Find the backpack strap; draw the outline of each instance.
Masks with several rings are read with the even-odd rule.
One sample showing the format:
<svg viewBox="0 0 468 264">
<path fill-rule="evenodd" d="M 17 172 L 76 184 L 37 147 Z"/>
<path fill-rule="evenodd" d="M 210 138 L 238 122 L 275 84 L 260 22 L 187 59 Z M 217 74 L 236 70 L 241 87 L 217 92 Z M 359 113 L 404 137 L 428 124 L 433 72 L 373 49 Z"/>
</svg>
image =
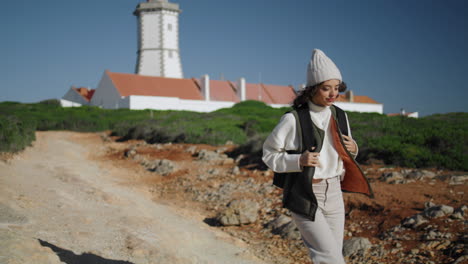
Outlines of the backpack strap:
<svg viewBox="0 0 468 264">
<path fill-rule="evenodd" d="M 335 105 L 333 105 L 334 108 L 336 113 L 336 117 L 338 122 L 338 125 L 340 130 L 343 135 L 349 136 L 348 125 L 347 117 L 344 110 L 340 108 Z"/>
<path fill-rule="evenodd" d="M 299 145 L 297 151 L 298 153 L 302 153 L 303 151 L 303 133 L 301 124 L 299 115 L 297 110 L 293 110 L 289 112 L 286 113 L 291 113 L 294 115 L 296 123 L 296 134 L 299 141 Z"/>
<path fill-rule="evenodd" d="M 302 143 L 301 153 L 312 148 L 317 146 L 317 144 L 316 140 L 314 136 L 314 129 L 311 118 L 309 110 L 309 108 L 305 107 L 307 108 L 301 108 L 297 110 L 298 115 L 302 134 L 302 138 L 303 144 Z"/>
</svg>

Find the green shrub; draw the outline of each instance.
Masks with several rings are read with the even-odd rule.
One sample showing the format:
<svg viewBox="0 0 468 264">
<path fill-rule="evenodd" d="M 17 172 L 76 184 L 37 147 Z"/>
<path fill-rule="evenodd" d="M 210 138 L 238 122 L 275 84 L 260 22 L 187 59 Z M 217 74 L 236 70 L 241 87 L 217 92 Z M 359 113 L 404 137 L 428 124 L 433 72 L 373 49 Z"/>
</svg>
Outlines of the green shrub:
<svg viewBox="0 0 468 264">
<path fill-rule="evenodd" d="M 121 137 L 121 140 L 132 139 L 141 139 L 151 143 L 177 142 L 198 143 L 217 145 L 232 141 L 240 146 L 231 155 L 250 154 L 249 162 L 261 162 L 261 149 L 264 140 L 276 125 L 283 114 L 291 109 L 287 107 L 278 109 L 256 101 L 247 101 L 239 103 L 230 108 L 225 108 L 209 113 L 181 111 L 131 110 L 126 109 L 108 110 L 95 107 L 83 107 L 61 108 L 56 100 L 47 100 L 34 104 L 23 104 L 15 102 L 0 102 L 0 151 L 18 151 L 29 145 L 34 139 L 34 130 L 53 130 L 96 131 L 111 130 L 113 135 Z M 375 113 L 364 113 L 348 112 L 353 137 L 359 144 L 358 162 L 366 162 L 372 159 L 379 159 L 390 165 L 414 167 L 437 167 L 461 170 L 468 170 L 468 135 L 468 113 L 459 113 L 439 114 L 421 118 L 391 117 Z"/>
<path fill-rule="evenodd" d="M 21 120 L 15 116 L 11 115 L 0 115 L 0 152 L 17 152 L 21 150 L 30 145 L 35 139 L 35 130 L 36 130 L 34 122 L 25 122 Z"/>
</svg>

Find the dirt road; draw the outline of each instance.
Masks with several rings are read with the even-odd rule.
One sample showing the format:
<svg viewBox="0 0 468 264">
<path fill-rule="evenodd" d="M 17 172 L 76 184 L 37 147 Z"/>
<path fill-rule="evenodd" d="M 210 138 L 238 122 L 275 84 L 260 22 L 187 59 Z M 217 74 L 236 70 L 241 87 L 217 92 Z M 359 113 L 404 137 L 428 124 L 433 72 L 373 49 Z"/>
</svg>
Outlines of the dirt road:
<svg viewBox="0 0 468 264">
<path fill-rule="evenodd" d="M 191 217 L 176 208 L 153 201 L 143 188 L 127 184 L 134 171 L 113 167 L 103 161 L 94 160 L 98 151 L 105 151 L 97 134 L 65 132 L 38 132 L 34 145 L 8 162 L 0 162 L 0 263 L 253 263 L 262 263 L 252 256 L 243 242 L 213 229 L 195 217 Z"/>
</svg>

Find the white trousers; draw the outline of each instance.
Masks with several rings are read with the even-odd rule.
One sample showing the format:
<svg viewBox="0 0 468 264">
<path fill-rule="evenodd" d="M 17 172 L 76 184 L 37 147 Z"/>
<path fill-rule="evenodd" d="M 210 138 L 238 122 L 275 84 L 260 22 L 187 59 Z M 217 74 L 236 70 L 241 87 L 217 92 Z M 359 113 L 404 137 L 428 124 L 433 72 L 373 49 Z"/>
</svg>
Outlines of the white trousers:
<svg viewBox="0 0 468 264">
<path fill-rule="evenodd" d="M 310 257 L 314 264 L 345 264 L 342 252 L 344 229 L 344 217 L 345 213 L 343 200 L 339 177 L 329 178 L 313 185 L 313 190 L 318 202 L 318 206 L 315 217 L 315 222 L 302 215 L 291 212 L 292 216 L 300 232 L 305 245 L 308 248 Z"/>
</svg>

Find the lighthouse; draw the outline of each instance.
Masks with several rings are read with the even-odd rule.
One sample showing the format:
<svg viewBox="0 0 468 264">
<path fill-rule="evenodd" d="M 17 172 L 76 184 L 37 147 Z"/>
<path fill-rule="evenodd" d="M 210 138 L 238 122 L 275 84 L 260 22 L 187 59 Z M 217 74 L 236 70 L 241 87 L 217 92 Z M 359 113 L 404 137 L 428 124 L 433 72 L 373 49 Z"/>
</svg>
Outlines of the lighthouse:
<svg viewBox="0 0 468 264">
<path fill-rule="evenodd" d="M 135 72 L 140 75 L 155 76 L 174 78 L 183 78 L 183 74 L 179 49 L 179 31 L 178 16 L 181 11 L 178 4 L 169 2 L 166 0 L 147 0 L 147 2 L 139 3 L 134 12 L 138 22 L 138 43 L 137 60 Z"/>
</svg>

